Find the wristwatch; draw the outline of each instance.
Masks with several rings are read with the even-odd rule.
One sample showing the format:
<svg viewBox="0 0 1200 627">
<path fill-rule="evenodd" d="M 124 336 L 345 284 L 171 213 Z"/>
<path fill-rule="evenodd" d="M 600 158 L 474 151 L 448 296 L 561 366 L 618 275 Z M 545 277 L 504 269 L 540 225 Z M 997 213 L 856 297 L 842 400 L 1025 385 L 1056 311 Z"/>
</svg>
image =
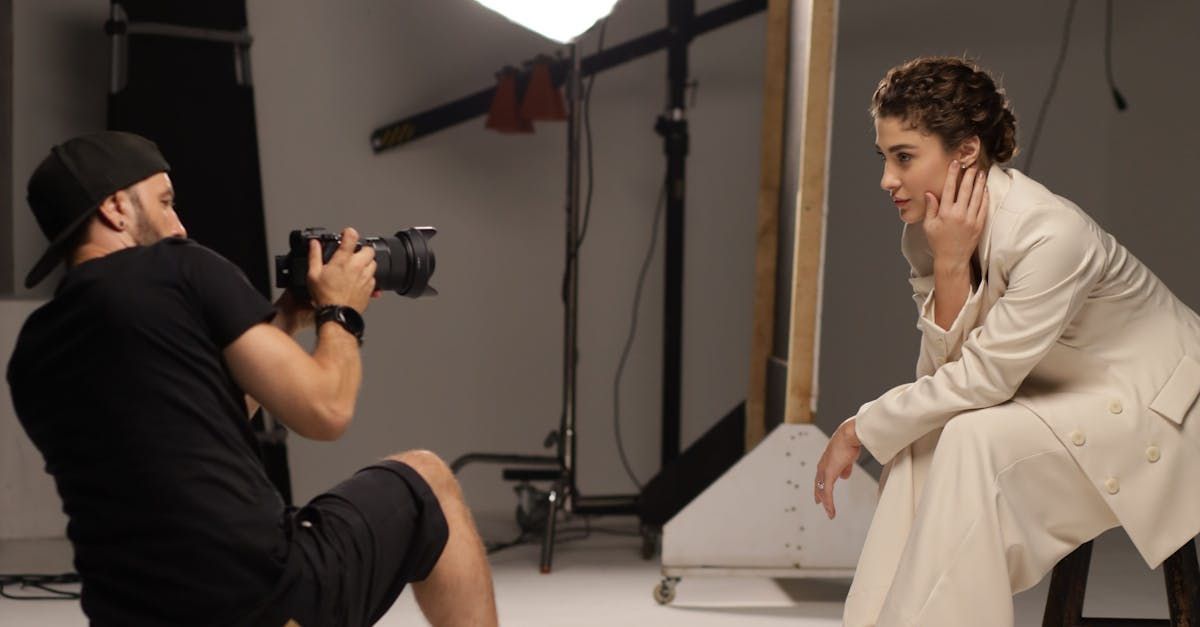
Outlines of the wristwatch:
<svg viewBox="0 0 1200 627">
<path fill-rule="evenodd" d="M 362 345 L 365 323 L 360 313 L 351 307 L 340 305 L 330 305 L 319 307 L 315 313 L 315 323 L 318 328 L 325 322 L 334 322 L 340 325 L 348 332 L 355 336 L 360 346 Z"/>
</svg>

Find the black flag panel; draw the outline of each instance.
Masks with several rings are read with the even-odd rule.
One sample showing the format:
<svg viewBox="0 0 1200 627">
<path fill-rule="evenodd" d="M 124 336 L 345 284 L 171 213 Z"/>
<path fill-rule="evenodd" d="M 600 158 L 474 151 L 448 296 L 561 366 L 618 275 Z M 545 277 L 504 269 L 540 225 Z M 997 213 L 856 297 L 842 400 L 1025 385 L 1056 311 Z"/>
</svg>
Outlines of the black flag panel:
<svg viewBox="0 0 1200 627">
<path fill-rule="evenodd" d="M 114 4 L 114 19 L 108 26 L 114 45 L 114 85 L 109 97 L 108 128 L 137 133 L 156 141 L 172 167 L 171 177 L 176 190 L 179 215 L 191 238 L 211 248 L 237 264 L 264 295 L 270 296 L 267 252 L 259 167 L 253 94 L 250 82 L 247 26 L 244 0 L 208 0 L 201 2 L 178 0 L 123 0 Z M 239 33 L 245 38 L 245 44 L 233 41 Z M 196 37 L 209 34 L 211 41 Z"/>
</svg>

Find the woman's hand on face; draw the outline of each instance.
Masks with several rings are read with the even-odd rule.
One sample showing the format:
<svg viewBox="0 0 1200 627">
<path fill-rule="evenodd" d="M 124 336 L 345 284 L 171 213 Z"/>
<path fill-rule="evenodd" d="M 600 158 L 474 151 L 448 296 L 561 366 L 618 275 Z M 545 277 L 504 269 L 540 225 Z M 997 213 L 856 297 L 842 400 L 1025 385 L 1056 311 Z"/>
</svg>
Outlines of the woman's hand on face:
<svg viewBox="0 0 1200 627">
<path fill-rule="evenodd" d="M 940 200 L 931 192 L 926 192 L 925 197 L 927 208 L 923 226 L 936 264 L 959 265 L 968 263 L 978 244 L 988 213 L 986 174 L 973 166 L 964 172 L 957 161 L 952 161 L 945 182 L 943 193 Z M 961 171 L 962 175 L 961 181 L 957 180 Z"/>
<path fill-rule="evenodd" d="M 858 458 L 862 443 L 857 438 L 854 418 L 850 418 L 842 423 L 834 433 L 817 465 L 817 472 L 814 484 L 814 498 L 816 504 L 823 505 L 828 517 L 832 520 L 836 514 L 833 494 L 835 482 L 839 479 L 845 479 L 849 477 Z"/>
</svg>

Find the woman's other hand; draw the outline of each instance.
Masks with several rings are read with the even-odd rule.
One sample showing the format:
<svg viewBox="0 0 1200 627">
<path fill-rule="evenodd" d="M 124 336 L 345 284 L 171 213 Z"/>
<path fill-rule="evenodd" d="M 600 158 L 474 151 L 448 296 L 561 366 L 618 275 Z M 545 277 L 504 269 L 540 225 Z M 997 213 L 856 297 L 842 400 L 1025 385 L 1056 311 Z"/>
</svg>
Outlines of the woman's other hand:
<svg viewBox="0 0 1200 627">
<path fill-rule="evenodd" d="M 925 193 L 928 210 L 922 224 L 937 266 L 950 267 L 967 265 L 977 246 L 987 218 L 988 211 L 986 174 L 973 166 L 963 171 L 958 161 L 952 161 L 944 185 L 944 189 L 940 199 L 930 192 Z M 960 171 L 963 177 L 959 181 Z"/>
<path fill-rule="evenodd" d="M 861 445 L 855 430 L 855 418 L 850 418 L 843 422 L 833 434 L 818 464 L 816 478 L 814 484 L 814 496 L 816 504 L 823 505 L 829 518 L 834 518 L 836 514 L 833 496 L 835 481 L 849 477 L 860 453 Z"/>
</svg>

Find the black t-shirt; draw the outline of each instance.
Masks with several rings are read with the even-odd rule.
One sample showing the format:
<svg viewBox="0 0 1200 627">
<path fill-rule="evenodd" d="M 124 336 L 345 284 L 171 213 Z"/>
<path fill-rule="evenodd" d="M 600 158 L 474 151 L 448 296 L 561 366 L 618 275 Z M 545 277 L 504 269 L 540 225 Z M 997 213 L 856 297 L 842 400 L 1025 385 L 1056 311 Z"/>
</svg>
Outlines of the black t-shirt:
<svg viewBox="0 0 1200 627">
<path fill-rule="evenodd" d="M 262 603 L 282 577 L 288 550 L 285 505 L 263 470 L 243 398 L 222 357 L 222 349 L 255 324 L 271 319 L 273 309 L 233 264 L 194 242 L 172 237 L 151 246 L 125 249 L 82 264 L 68 272 L 52 300 L 27 319 L 8 367 L 8 378 L 17 415 L 54 477 L 69 521 L 67 533 L 75 548 L 75 564 L 83 580 L 82 607 L 94 625 L 228 625 Z"/>
</svg>

